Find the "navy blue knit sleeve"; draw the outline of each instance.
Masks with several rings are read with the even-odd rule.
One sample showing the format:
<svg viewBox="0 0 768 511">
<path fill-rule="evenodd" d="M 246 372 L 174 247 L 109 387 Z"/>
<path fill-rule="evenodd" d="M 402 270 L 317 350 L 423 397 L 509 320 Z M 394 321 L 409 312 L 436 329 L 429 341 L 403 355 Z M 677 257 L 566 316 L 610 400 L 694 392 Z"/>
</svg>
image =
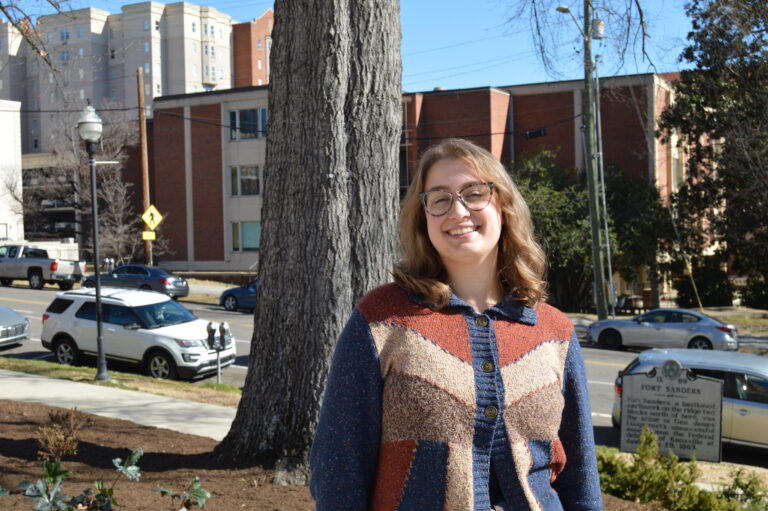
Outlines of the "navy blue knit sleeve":
<svg viewBox="0 0 768 511">
<path fill-rule="evenodd" d="M 594 446 L 594 440 L 591 417 L 591 409 L 588 391 L 586 372 L 578 340 L 574 331 L 569 345 L 564 374 L 564 395 L 565 405 L 559 434 L 566 456 L 565 467 L 553 484 L 559 496 L 565 510 L 596 511 L 602 510 L 602 500 Z"/>
<path fill-rule="evenodd" d="M 316 511 L 363 511 L 367 509 L 376 473 L 381 430 L 381 398 L 382 388 L 380 364 L 369 326 L 360 312 L 356 308 L 338 340 L 334 353 L 310 457 L 311 476 L 310 491 L 317 504 Z"/>
</svg>

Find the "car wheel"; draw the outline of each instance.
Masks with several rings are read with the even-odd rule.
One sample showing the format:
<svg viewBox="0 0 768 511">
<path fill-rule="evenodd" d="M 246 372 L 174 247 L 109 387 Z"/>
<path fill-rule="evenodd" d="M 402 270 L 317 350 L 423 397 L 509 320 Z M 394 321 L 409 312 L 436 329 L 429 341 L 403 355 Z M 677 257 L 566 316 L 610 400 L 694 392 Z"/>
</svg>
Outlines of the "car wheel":
<svg viewBox="0 0 768 511">
<path fill-rule="evenodd" d="M 3 279 L 0 279 L 0 285 L 7 287 L 11 285 L 13 281 L 12 279 L 5 278 L 1 278 Z"/>
<path fill-rule="evenodd" d="M 690 349 L 695 349 L 712 350 L 713 348 L 712 343 L 707 339 L 703 337 L 695 337 L 689 342 L 688 347 Z"/>
<path fill-rule="evenodd" d="M 176 369 L 175 364 L 171 356 L 164 352 L 160 351 L 155 351 L 150 354 L 147 359 L 146 364 L 147 371 L 150 376 L 160 379 L 176 379 Z"/>
<path fill-rule="evenodd" d="M 152 289 L 149 285 L 144 284 L 139 287 L 140 290 L 149 291 L 153 290 Z"/>
<path fill-rule="evenodd" d="M 95 282 L 92 280 L 85 280 L 82 285 L 83 288 L 94 288 L 95 286 Z"/>
<path fill-rule="evenodd" d="M 29 287 L 32 289 L 38 289 L 38 290 L 43 288 L 45 284 L 42 273 L 38 270 L 31 270 L 28 274 Z"/>
<path fill-rule="evenodd" d="M 232 295 L 229 295 L 225 298 L 224 303 L 224 308 L 228 311 L 236 311 L 238 307 L 238 303 L 236 297 Z"/>
<path fill-rule="evenodd" d="M 72 281 L 63 281 L 58 283 L 59 288 L 63 291 L 67 291 L 72 289 L 74 284 Z"/>
<path fill-rule="evenodd" d="M 68 337 L 64 337 L 54 342 L 54 352 L 56 360 L 58 363 L 66 365 L 76 365 L 80 359 L 80 353 L 74 341 Z"/>
<path fill-rule="evenodd" d="M 611 349 L 622 349 L 622 341 L 621 334 L 617 330 L 611 329 L 607 329 L 600 333 L 598 340 L 600 345 Z"/>
</svg>

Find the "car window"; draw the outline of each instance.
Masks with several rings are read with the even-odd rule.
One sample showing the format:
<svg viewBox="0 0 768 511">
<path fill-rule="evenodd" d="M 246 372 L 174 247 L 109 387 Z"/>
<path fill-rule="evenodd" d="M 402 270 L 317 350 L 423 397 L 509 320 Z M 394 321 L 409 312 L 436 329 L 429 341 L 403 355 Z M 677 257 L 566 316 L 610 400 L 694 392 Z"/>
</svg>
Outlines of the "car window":
<svg viewBox="0 0 768 511">
<path fill-rule="evenodd" d="M 732 378 L 730 378 L 725 371 L 712 370 L 698 369 L 690 369 L 691 373 L 692 373 L 696 376 L 702 376 L 711 378 L 719 380 L 724 383 L 723 389 L 723 393 L 724 397 L 732 397 L 733 391 L 729 390 L 734 386 L 728 382 L 729 379 L 732 383 Z M 728 395 L 729 391 L 731 395 Z"/>
<path fill-rule="evenodd" d="M 132 310 L 132 309 L 126 306 L 118 305 L 105 304 L 103 314 L 104 312 L 105 322 L 120 325 L 127 325 L 137 323 L 138 319 Z"/>
<path fill-rule="evenodd" d="M 768 380 L 753 375 L 741 373 L 735 373 L 734 376 L 736 391 L 738 395 L 737 399 L 754 402 L 768 404 Z"/>
<path fill-rule="evenodd" d="M 139 266 L 130 266 L 128 272 L 132 275 L 144 276 L 148 275 L 148 272 L 143 268 Z"/>
<path fill-rule="evenodd" d="M 19 247 L 13 246 L 9 248 L 8 257 L 12 258 L 16 257 L 17 252 Z"/>
<path fill-rule="evenodd" d="M 133 308 L 141 320 L 148 328 L 156 328 L 173 325 L 195 320 L 196 316 L 173 300 L 164 302 L 137 307 Z"/>
<path fill-rule="evenodd" d="M 113 273 L 119 275 L 125 275 L 130 273 L 130 268 L 128 267 L 122 266 L 124 267 L 119 267 L 114 270 Z"/>
<path fill-rule="evenodd" d="M 666 312 L 662 311 L 657 311 L 659 312 L 654 312 L 646 314 L 647 315 L 642 316 L 642 321 L 650 323 L 662 323 L 666 321 Z"/>
<path fill-rule="evenodd" d="M 96 321 L 96 306 L 95 302 L 84 302 L 80 308 L 75 315 L 77 318 Z"/>
<path fill-rule="evenodd" d="M 48 307 L 45 312 L 60 313 L 65 311 L 74 301 L 70 299 L 56 298 Z"/>
<path fill-rule="evenodd" d="M 692 314 L 684 313 L 678 313 L 681 317 L 681 322 L 686 323 L 692 323 L 699 322 L 700 318 Z"/>
<path fill-rule="evenodd" d="M 5 246 L 1 247 L 0 248 L 0 258 L 4 258 L 6 256 L 8 248 Z"/>
</svg>

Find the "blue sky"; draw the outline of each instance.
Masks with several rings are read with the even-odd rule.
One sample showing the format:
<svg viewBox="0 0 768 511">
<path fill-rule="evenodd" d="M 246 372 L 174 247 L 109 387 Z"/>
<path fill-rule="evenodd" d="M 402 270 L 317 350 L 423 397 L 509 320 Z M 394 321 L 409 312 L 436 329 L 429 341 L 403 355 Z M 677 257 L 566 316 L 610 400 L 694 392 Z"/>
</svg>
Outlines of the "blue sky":
<svg viewBox="0 0 768 511">
<path fill-rule="evenodd" d="M 557 74 L 548 74 L 536 54 L 527 19 L 512 20 L 512 0 L 401 0 L 403 74 L 403 89 L 409 91 L 427 91 L 439 86 L 447 89 L 520 84 L 582 77 L 581 42 L 577 26 L 567 14 L 552 13 L 551 30 L 560 37 L 553 47 L 558 51 L 554 59 Z M 648 51 L 658 72 L 676 71 L 681 68 L 677 60 L 691 25 L 683 10 L 683 0 L 642 0 L 649 32 Z M 621 65 L 615 56 L 612 40 L 605 40 L 595 44 L 593 54 L 601 54 L 600 76 L 648 72 L 653 70 L 647 61 L 631 56 Z M 240 21 L 249 21 L 273 5 L 273 1 L 208 0 L 194 3 L 212 6 Z M 90 5 L 114 12 L 116 3 L 103 0 L 70 0 L 69 6 L 74 9 Z M 559 0 L 577 13 L 581 12 L 582 0 Z M 595 6 L 608 2 L 622 5 L 628 0 L 591 0 Z M 542 0 L 555 6 L 558 0 Z"/>
</svg>

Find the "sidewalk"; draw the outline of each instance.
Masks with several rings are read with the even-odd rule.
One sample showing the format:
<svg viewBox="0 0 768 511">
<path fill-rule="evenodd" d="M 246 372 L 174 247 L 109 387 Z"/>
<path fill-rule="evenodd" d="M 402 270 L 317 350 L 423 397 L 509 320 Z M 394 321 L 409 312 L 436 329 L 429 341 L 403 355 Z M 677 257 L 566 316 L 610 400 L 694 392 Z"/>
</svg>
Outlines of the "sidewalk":
<svg viewBox="0 0 768 511">
<path fill-rule="evenodd" d="M 112 418 L 127 420 L 138 424 L 157 427 L 220 440 L 227 435 L 237 409 L 165 397 L 141 392 L 112 388 L 105 386 L 54 379 L 23 373 L 0 370 L 0 399 L 38 403 L 70 409 L 76 407 L 81 411 Z"/>
</svg>

